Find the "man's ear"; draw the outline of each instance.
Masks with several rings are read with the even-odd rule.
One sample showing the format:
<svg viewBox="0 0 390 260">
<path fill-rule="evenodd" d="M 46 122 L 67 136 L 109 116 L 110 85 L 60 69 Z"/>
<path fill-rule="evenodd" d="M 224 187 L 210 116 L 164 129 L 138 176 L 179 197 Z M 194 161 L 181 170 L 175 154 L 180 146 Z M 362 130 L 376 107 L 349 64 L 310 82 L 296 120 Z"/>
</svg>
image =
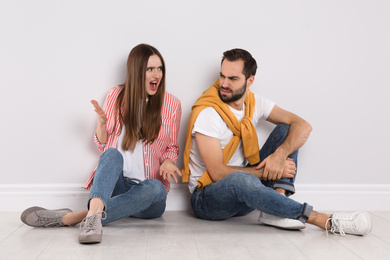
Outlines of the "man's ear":
<svg viewBox="0 0 390 260">
<path fill-rule="evenodd" d="M 251 76 L 247 79 L 247 85 L 248 89 L 253 83 L 255 78 L 253 75 Z"/>
</svg>

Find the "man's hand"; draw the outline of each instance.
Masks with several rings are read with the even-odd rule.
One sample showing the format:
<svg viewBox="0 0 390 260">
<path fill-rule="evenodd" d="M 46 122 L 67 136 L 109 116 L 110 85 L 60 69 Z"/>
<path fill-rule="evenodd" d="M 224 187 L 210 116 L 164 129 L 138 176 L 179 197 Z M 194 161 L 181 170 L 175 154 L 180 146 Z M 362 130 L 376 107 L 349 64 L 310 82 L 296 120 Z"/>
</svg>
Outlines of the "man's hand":
<svg viewBox="0 0 390 260">
<path fill-rule="evenodd" d="M 293 160 L 294 159 L 288 158 L 287 159 L 285 163 L 285 167 L 282 176 L 282 178 L 293 178 L 295 176 L 296 172 L 296 166 Z"/>
<path fill-rule="evenodd" d="M 288 158 L 287 159 L 287 160 L 280 156 L 274 153 L 269 156 L 260 163 L 256 168 L 258 170 L 262 168 L 264 168 L 262 178 L 260 179 L 264 180 L 268 180 L 273 181 L 278 180 L 282 178 L 293 178 L 296 172 L 296 168 L 295 164 L 292 159 Z"/>
<path fill-rule="evenodd" d="M 168 180 L 169 183 L 172 177 L 177 184 L 178 182 L 178 180 L 175 174 L 175 173 L 179 176 L 181 177 L 182 176 L 181 172 L 173 162 L 171 159 L 165 159 L 160 167 L 160 176 L 162 176 L 164 180 Z"/>
</svg>

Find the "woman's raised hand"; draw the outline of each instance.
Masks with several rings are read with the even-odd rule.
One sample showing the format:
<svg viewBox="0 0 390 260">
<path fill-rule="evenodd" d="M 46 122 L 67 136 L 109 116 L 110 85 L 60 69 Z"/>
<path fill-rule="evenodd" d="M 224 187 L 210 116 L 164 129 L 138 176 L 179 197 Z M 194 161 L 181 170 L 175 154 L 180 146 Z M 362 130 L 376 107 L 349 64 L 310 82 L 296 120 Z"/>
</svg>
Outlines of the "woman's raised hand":
<svg viewBox="0 0 390 260">
<path fill-rule="evenodd" d="M 91 102 L 93 105 L 95 109 L 94 111 L 96 112 L 98 116 L 98 120 L 100 124 L 105 124 L 107 120 L 106 114 L 105 113 L 103 109 L 101 108 L 96 100 L 91 100 Z"/>
<path fill-rule="evenodd" d="M 94 111 L 97 113 L 97 123 L 96 134 L 97 138 L 101 144 L 105 144 L 107 141 L 107 132 L 106 127 L 107 117 L 103 109 L 101 108 L 96 100 L 91 100 L 91 102 L 93 105 L 95 109 Z"/>
</svg>

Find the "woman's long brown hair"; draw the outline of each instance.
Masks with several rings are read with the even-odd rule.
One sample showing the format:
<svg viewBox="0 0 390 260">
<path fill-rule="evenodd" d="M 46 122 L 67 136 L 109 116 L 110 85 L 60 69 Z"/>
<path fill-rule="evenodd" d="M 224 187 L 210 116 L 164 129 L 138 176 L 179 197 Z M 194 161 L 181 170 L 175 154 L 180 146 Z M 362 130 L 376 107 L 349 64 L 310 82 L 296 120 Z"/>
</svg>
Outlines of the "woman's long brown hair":
<svg viewBox="0 0 390 260">
<path fill-rule="evenodd" d="M 161 112 L 165 91 L 165 64 L 162 56 L 157 49 L 152 46 L 145 44 L 139 44 L 130 51 L 127 63 L 127 77 L 125 82 L 116 102 L 115 111 L 115 118 L 119 118 L 119 122 L 121 129 L 125 125 L 125 133 L 122 145 L 123 150 L 134 150 L 137 142 L 141 140 L 151 144 L 158 136 L 161 125 Z M 162 63 L 162 70 L 163 74 L 156 94 L 152 96 L 148 95 L 145 88 L 145 78 L 148 60 L 151 55 L 158 55 Z"/>
</svg>

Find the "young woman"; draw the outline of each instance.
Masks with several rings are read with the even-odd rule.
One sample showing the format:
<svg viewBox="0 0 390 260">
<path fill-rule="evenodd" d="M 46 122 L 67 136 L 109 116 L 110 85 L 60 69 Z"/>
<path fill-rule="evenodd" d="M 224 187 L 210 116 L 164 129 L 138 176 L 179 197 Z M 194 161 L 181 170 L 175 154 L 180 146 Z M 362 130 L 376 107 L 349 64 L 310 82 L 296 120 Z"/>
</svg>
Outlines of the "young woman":
<svg viewBox="0 0 390 260">
<path fill-rule="evenodd" d="M 181 105 L 178 99 L 165 91 L 165 66 L 163 58 L 157 49 L 147 44 L 140 44 L 132 49 L 129 55 L 127 63 L 127 81 L 122 85 L 114 87 L 109 91 L 102 109 L 95 100 L 91 101 L 97 114 L 97 128 L 95 133 L 94 140 L 102 154 L 97 167 L 90 175 L 85 185 L 87 189 L 91 188 L 87 209 L 79 212 L 73 212 L 69 209 L 49 210 L 39 207 L 33 207 L 25 210 L 21 215 L 21 219 L 25 224 L 36 227 L 75 225 L 81 222 L 81 232 L 79 236 L 79 243 L 100 243 L 102 238 L 102 225 L 130 216 L 147 219 L 160 217 L 164 213 L 166 202 L 166 195 L 169 190 L 171 177 L 177 182 L 176 174 L 181 176 L 181 171 L 175 166 L 179 150 L 177 140 L 181 116 Z"/>
</svg>

